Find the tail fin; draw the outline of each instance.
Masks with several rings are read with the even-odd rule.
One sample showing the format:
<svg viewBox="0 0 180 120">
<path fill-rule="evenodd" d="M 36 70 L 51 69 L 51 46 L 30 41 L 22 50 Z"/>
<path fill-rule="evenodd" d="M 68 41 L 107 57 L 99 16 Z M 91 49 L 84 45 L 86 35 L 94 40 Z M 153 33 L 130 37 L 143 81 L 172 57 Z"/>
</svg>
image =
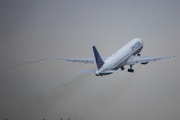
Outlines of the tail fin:
<svg viewBox="0 0 180 120">
<path fill-rule="evenodd" d="M 103 66 L 104 62 L 102 59 L 95 46 L 93 46 L 93 50 L 96 62 L 97 66 L 98 70 L 99 69 Z"/>
</svg>

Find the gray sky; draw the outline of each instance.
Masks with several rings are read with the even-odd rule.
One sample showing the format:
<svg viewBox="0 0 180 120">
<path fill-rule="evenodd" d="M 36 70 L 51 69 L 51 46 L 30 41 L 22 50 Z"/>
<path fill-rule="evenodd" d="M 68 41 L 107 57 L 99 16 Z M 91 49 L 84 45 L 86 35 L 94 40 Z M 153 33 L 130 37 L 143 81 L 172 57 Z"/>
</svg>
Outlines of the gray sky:
<svg viewBox="0 0 180 120">
<path fill-rule="evenodd" d="M 0 73 L 1 96 L 0 101 L 0 115 L 1 119 L 40 119 L 44 118 L 49 119 L 82 119 L 86 120 L 97 119 L 101 120 L 120 119 L 127 120 L 131 119 L 136 120 L 152 120 L 156 119 L 161 120 L 176 120 L 180 119 L 180 83 L 179 78 L 180 65 L 179 61 L 180 15 L 180 1 L 170 0 L 147 1 L 135 0 L 109 1 L 46 1 L 42 0 L 36 1 L 14 1 L 2 0 L 0 9 L 1 13 L 0 63 L 0 71 L 7 70 Z M 142 55 L 157 56 L 177 55 L 175 58 L 150 63 L 145 66 L 139 65 L 132 66 L 136 72 L 132 74 L 127 72 L 128 66 L 125 67 L 125 71 L 102 77 L 97 77 L 92 74 L 77 74 L 71 73 L 71 71 L 96 69 L 96 65 L 87 65 L 78 63 L 74 64 L 66 61 L 50 60 L 46 60 L 27 64 L 24 62 L 31 62 L 50 57 L 94 57 L 91 46 L 95 45 L 102 56 L 109 56 L 132 39 L 138 37 L 144 41 L 144 47 L 141 53 Z"/>
</svg>

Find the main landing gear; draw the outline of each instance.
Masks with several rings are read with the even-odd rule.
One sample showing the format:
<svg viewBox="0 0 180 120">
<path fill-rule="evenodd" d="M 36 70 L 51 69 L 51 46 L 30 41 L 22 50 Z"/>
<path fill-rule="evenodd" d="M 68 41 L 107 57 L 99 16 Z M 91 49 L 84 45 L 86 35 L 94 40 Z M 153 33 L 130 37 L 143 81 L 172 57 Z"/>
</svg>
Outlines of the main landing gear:
<svg viewBox="0 0 180 120">
<path fill-rule="evenodd" d="M 134 69 L 132 69 L 132 65 L 130 65 L 130 69 L 128 69 L 128 73 L 129 72 L 133 73 L 134 71 Z"/>
<path fill-rule="evenodd" d="M 132 69 L 132 65 L 130 65 L 130 68 L 126 71 L 133 73 L 134 71 L 134 69 Z M 138 52 L 137 56 L 141 56 L 140 52 L 139 54 Z M 143 63 L 146 64 L 148 63 Z"/>
</svg>

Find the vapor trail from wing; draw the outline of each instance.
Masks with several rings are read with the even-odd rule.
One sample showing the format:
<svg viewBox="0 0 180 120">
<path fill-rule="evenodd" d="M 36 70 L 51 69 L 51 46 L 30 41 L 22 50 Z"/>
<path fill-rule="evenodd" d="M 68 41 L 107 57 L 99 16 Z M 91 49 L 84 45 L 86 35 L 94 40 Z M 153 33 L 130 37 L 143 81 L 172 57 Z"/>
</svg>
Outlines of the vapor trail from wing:
<svg viewBox="0 0 180 120">
<path fill-rule="evenodd" d="M 38 60 L 34 61 L 31 61 L 20 63 L 5 69 L 1 71 L 0 72 L 1 73 L 5 72 L 14 68 L 18 67 L 22 65 L 28 64 L 35 63 L 49 59 L 51 58 L 45 58 L 43 59 Z"/>
<path fill-rule="evenodd" d="M 72 84 L 77 81 L 81 79 L 87 78 L 89 75 L 93 75 L 89 73 L 84 73 L 82 74 L 77 77 L 66 83 L 57 85 L 50 89 L 43 92 L 37 95 L 39 96 L 40 95 L 44 95 L 48 93 L 50 93 L 54 91 L 59 88 L 64 87 L 65 87 Z"/>
</svg>

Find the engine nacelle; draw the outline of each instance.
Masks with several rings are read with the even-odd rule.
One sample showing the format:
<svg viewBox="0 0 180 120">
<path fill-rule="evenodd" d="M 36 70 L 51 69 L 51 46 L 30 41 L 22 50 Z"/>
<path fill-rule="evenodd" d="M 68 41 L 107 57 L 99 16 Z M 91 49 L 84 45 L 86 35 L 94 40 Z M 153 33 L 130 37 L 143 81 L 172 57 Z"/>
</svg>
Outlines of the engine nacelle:
<svg viewBox="0 0 180 120">
<path fill-rule="evenodd" d="M 149 62 L 144 62 L 146 63 L 142 63 L 140 64 L 145 65 Z"/>
</svg>

